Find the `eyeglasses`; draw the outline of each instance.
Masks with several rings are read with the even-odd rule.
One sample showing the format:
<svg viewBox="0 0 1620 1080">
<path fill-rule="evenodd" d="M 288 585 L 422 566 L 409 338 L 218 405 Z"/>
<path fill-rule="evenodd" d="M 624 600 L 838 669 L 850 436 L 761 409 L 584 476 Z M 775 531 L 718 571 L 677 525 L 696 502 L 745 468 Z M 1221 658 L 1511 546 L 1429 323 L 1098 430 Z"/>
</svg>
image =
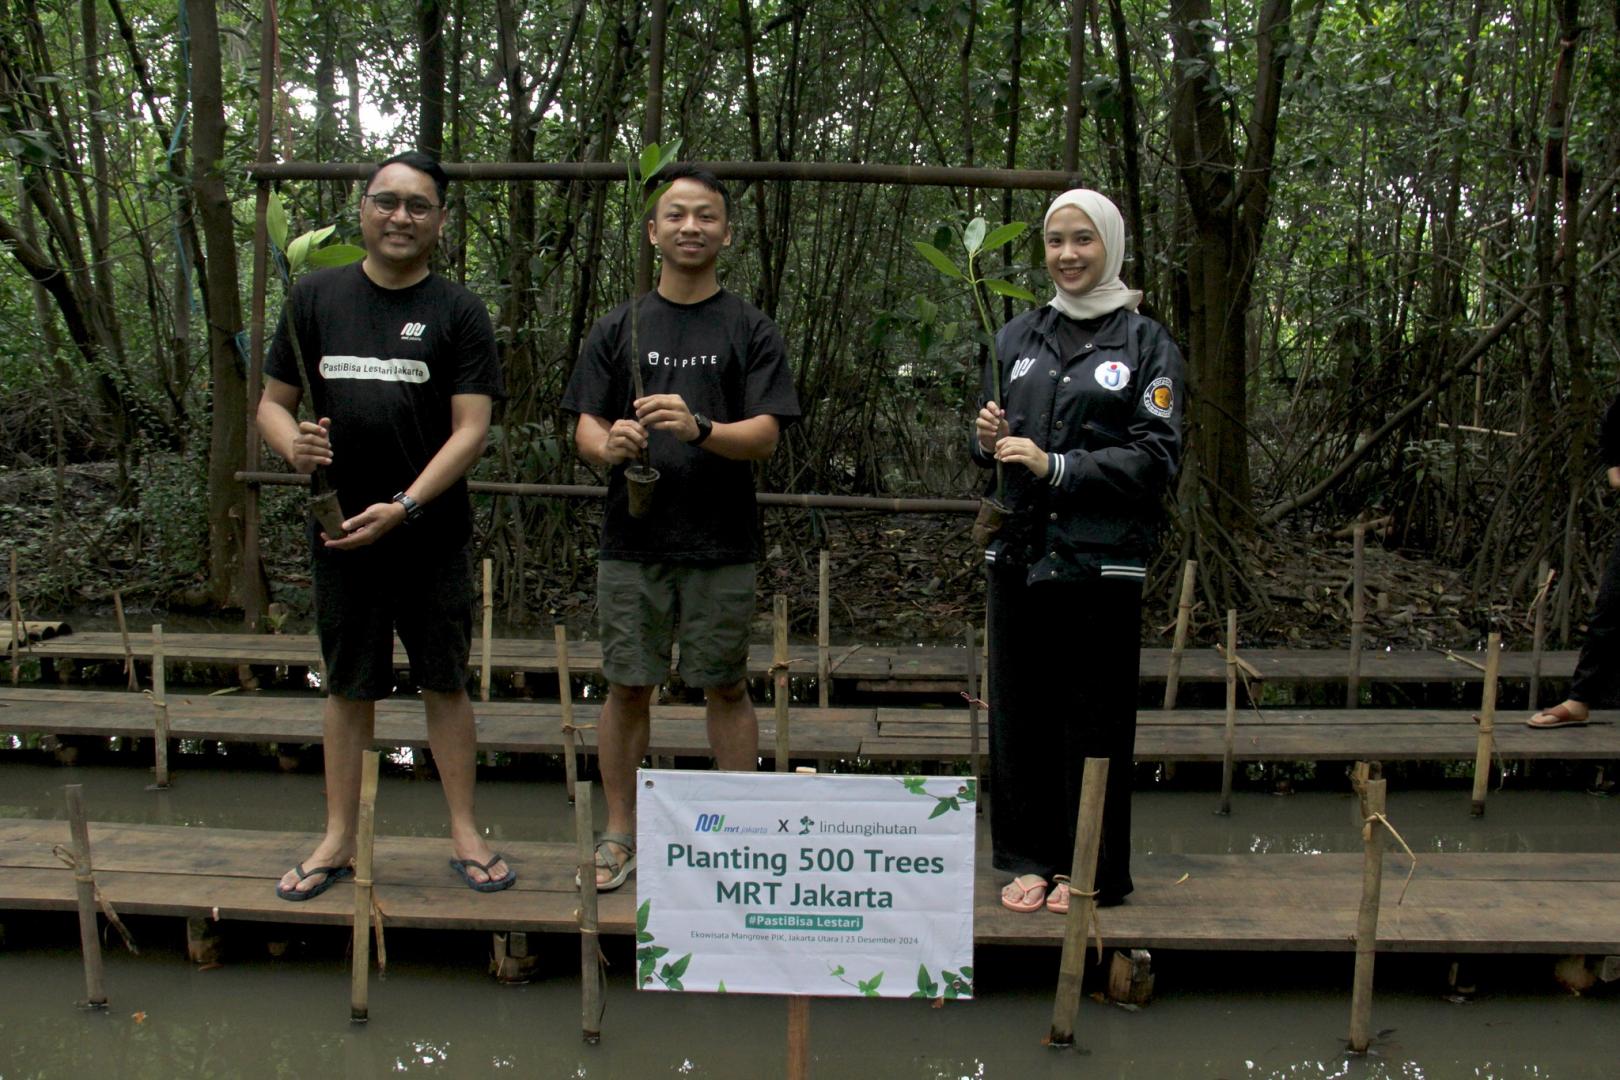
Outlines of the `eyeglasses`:
<svg viewBox="0 0 1620 1080">
<path fill-rule="evenodd" d="M 442 207 L 421 197 L 402 198 L 393 192 L 362 195 L 363 200 L 369 199 L 377 212 L 385 217 L 391 216 L 403 205 L 411 219 L 419 221 L 425 219 L 434 211 Z"/>
</svg>

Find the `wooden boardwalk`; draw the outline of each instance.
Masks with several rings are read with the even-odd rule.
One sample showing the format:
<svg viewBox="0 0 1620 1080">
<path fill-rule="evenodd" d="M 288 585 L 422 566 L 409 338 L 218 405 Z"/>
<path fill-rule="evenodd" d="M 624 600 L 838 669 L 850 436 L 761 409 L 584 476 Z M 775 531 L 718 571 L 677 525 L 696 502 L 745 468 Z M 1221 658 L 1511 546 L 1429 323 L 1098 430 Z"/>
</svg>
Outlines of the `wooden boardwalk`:
<svg viewBox="0 0 1620 1080">
<path fill-rule="evenodd" d="M 1409 859 L 1393 851 L 1387 859 L 1378 940 L 1383 950 L 1436 953 L 1620 954 L 1620 854 L 1423 854 L 1404 904 L 1396 904 Z M 1198 950 L 1350 951 L 1360 890 L 1360 854 L 1319 855 L 1148 855 L 1133 860 L 1137 890 L 1126 905 L 1099 912 L 1101 933 L 1108 946 Z M 272 887 L 290 858 L 314 846 L 313 834 L 93 823 L 90 832 L 97 883 L 121 914 L 188 916 L 282 923 L 347 924 L 352 917 L 353 885 L 344 882 L 313 901 L 295 904 L 276 899 Z M 521 842 L 502 845 L 521 877 L 513 889 L 485 896 L 466 889 L 447 867 L 444 839 L 379 837 L 376 842 L 376 895 L 387 927 L 575 932 L 572 845 Z M 0 819 L 0 910 L 73 910 L 74 877 L 51 851 L 70 842 L 67 822 Z M 980 945 L 1059 945 L 1064 921 L 1051 914 L 1017 915 L 1001 910 L 982 849 L 975 898 L 975 939 Z M 633 933 L 635 894 L 628 888 L 601 898 L 602 933 Z"/>
<path fill-rule="evenodd" d="M 1477 728 L 1468 711 L 1426 710 L 1266 708 L 1239 712 L 1234 752 L 1237 761 L 1356 760 L 1472 760 L 1477 745 Z M 827 708 L 796 706 L 791 709 L 791 756 L 798 761 L 961 761 L 971 756 L 971 737 L 966 710 L 864 706 Z M 310 744 L 322 741 L 320 700 L 313 695 L 170 693 L 167 701 L 171 737 L 262 744 Z M 148 695 L 116 691 L 0 687 L 0 732 L 106 737 L 151 737 L 154 707 Z M 1519 712 L 1498 715 L 1495 737 L 1498 753 L 1507 759 L 1620 760 L 1620 712 L 1598 711 L 1591 726 L 1548 731 L 1527 729 Z M 1201 762 L 1223 760 L 1224 711 L 1202 709 L 1140 710 L 1136 750 L 1139 760 Z M 500 700 L 474 704 L 481 749 L 507 752 L 562 753 L 561 705 L 523 700 Z M 701 706 L 654 706 L 651 753 L 662 756 L 709 756 Z M 420 704 L 408 697 L 378 705 L 376 735 L 379 746 L 419 746 L 427 743 Z M 761 746 L 768 755 L 775 742 L 774 716 L 760 707 Z M 581 702 L 574 707 L 576 725 L 594 725 L 600 706 Z M 595 731 L 586 726 L 579 733 L 581 752 L 594 753 Z M 980 753 L 987 750 L 988 725 L 980 719 Z"/>
<path fill-rule="evenodd" d="M 964 647 L 835 645 L 829 649 L 829 677 L 860 692 L 953 692 L 964 687 L 968 658 Z M 314 667 L 319 661 L 314 636 L 210 633 L 165 633 L 163 650 L 168 664 L 239 665 Z M 1360 664 L 1363 683 L 1413 683 L 1478 682 L 1480 670 L 1442 653 L 1365 651 Z M 1343 683 L 1349 667 L 1348 650 L 1254 649 L 1240 653 L 1265 681 L 1301 684 Z M 114 632 L 76 632 L 33 644 L 24 656 L 49 661 L 123 662 L 123 640 Z M 556 649 L 552 640 L 505 638 L 491 640 L 491 666 L 496 673 L 520 672 L 556 675 Z M 1224 682 L 1225 662 L 1214 649 L 1189 649 L 1184 656 L 1180 679 L 1185 684 Z M 570 668 L 578 676 L 601 675 L 600 643 L 583 640 L 570 646 Z M 1171 649 L 1151 648 L 1142 650 L 1142 680 L 1162 683 L 1168 671 Z M 1529 653 L 1503 652 L 1500 677 L 1520 682 L 1530 677 L 1533 660 Z M 791 673 L 812 678 L 817 670 L 817 647 L 797 644 L 790 649 Z M 1547 652 L 1541 661 L 1544 678 L 1564 678 L 1573 670 L 1576 652 Z M 766 678 L 772 661 L 770 646 L 758 644 L 750 649 L 749 670 L 753 677 Z M 131 633 L 131 650 L 141 661 L 149 661 L 153 651 L 149 633 Z M 476 671 L 482 654 L 482 639 L 473 641 L 472 664 Z M 403 650 L 396 641 L 395 662 L 402 669 L 408 664 Z M 1467 654 L 1469 660 L 1483 664 L 1483 652 Z"/>
</svg>

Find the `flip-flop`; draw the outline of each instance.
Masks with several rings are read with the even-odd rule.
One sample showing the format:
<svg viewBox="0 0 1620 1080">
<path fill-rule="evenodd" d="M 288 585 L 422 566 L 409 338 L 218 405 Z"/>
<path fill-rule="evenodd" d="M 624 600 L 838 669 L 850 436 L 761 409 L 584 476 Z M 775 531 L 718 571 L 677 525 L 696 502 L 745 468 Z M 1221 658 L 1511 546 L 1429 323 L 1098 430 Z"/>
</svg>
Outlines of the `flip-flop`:
<svg viewBox="0 0 1620 1080">
<path fill-rule="evenodd" d="M 1070 909 L 1070 902 L 1071 890 L 1069 877 L 1065 875 L 1055 875 L 1053 883 L 1045 901 L 1046 910 L 1059 914 L 1067 914 Z"/>
<path fill-rule="evenodd" d="M 616 890 L 622 886 L 636 866 L 636 849 L 633 837 L 625 833 L 605 832 L 596 840 L 594 863 L 595 867 L 607 870 L 610 875 L 607 881 L 596 883 L 597 892 Z M 604 846 L 610 844 L 615 845 L 627 852 L 622 861 L 614 858 Z M 583 887 L 577 871 L 575 877 L 576 887 Z"/>
<path fill-rule="evenodd" d="M 507 874 L 500 878 L 494 878 L 491 868 L 497 863 L 503 861 L 503 856 L 497 851 L 486 863 L 471 859 L 449 859 L 449 865 L 460 874 L 469 888 L 479 892 L 490 893 L 504 890 L 514 884 L 517 879 L 515 871 L 509 865 Z M 473 867 L 485 872 L 486 880 L 480 881 L 472 877 L 468 872 L 467 867 Z"/>
<path fill-rule="evenodd" d="M 1040 910 L 1047 900 L 1047 883 L 1037 875 L 1029 874 L 1016 878 L 1002 889 L 1000 899 L 1002 906 L 1011 911 L 1019 913 L 1028 913 Z M 1027 886 L 1020 883 L 1024 878 L 1035 878 L 1035 884 Z"/>
<path fill-rule="evenodd" d="M 296 888 L 296 883 L 292 889 L 285 888 L 278 882 L 275 888 L 276 895 L 283 900 L 294 902 L 303 902 L 317 897 L 337 882 L 353 876 L 353 868 L 348 866 L 323 866 L 306 871 L 301 863 L 293 869 L 299 882 L 319 874 L 324 874 L 326 878 L 308 890 L 301 891 Z"/>
<path fill-rule="evenodd" d="M 1589 723 L 1590 717 L 1580 718 L 1573 715 L 1565 705 L 1560 704 L 1538 712 L 1526 721 L 1526 726 L 1537 729 L 1546 729 L 1576 726 L 1583 726 Z M 1551 719 L 1543 720 L 1544 716 Z"/>
</svg>

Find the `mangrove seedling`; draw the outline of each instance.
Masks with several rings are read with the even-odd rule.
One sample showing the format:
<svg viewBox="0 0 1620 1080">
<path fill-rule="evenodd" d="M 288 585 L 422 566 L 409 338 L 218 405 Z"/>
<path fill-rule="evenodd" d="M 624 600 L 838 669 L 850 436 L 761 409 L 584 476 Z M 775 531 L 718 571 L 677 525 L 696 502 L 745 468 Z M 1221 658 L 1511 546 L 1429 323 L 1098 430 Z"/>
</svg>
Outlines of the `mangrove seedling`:
<svg viewBox="0 0 1620 1080">
<path fill-rule="evenodd" d="M 627 182 L 625 192 L 626 222 L 633 222 L 640 235 L 639 252 L 649 243 L 646 220 L 670 184 L 666 182 L 648 191 L 648 186 L 675 158 L 682 140 L 677 138 L 662 147 L 656 143 L 649 143 L 627 163 Z M 625 470 L 629 513 L 634 518 L 644 517 L 651 509 L 654 488 L 660 472 L 649 464 L 647 450 L 643 450 Z M 645 396 L 640 360 L 638 315 L 639 297 L 637 286 L 633 284 L 629 311 L 630 333 L 630 366 L 635 400 Z M 639 199 L 639 214 L 635 208 Z"/>
<path fill-rule="evenodd" d="M 1027 222 L 1009 222 L 989 231 L 984 217 L 974 217 L 961 232 L 965 252 L 965 270 L 935 246 L 925 241 L 914 241 L 915 248 L 935 270 L 948 279 L 963 282 L 971 294 L 980 325 L 988 345 L 992 384 L 998 398 L 1002 396 L 1001 368 L 995 342 L 995 330 L 984 297 L 984 290 L 1031 303 L 1037 298 L 1026 289 L 1003 279 L 982 276 L 979 264 L 980 257 L 1015 240 L 1028 229 Z M 1005 477 L 1002 461 L 995 462 L 995 495 L 982 499 L 973 530 L 973 542 L 980 547 L 986 546 L 1000 530 L 1008 511 L 1005 502 Z"/>
<path fill-rule="evenodd" d="M 364 258 L 365 250 L 349 243 L 320 246 L 334 233 L 335 225 L 305 232 L 288 242 L 289 224 L 285 209 L 277 193 L 270 192 L 266 217 L 267 232 L 276 250 L 276 265 L 283 288 L 283 313 L 302 391 L 302 400 L 314 411 L 313 395 L 296 329 L 291 288 L 293 278 L 306 266 L 320 268 L 346 265 Z M 308 510 L 329 537 L 340 538 L 346 535 L 343 525 L 344 517 L 336 489 L 332 486 L 326 466 L 317 466 L 312 474 Z"/>
</svg>

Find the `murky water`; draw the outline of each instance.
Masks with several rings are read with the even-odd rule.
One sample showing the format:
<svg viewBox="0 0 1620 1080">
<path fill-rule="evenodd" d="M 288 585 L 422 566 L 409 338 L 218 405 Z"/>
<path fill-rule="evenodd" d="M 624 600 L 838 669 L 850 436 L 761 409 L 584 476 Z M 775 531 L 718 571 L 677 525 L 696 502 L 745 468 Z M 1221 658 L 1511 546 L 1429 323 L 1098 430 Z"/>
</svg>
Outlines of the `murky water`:
<svg viewBox="0 0 1620 1080">
<path fill-rule="evenodd" d="M 485 935 L 389 932 L 389 975 L 372 985 L 370 1025 L 350 1026 L 341 933 L 308 930 L 280 960 L 247 942 L 221 968 L 199 972 L 184 960 L 178 920 L 142 920 L 143 956 L 107 951 L 110 1010 L 99 1014 L 74 1008 L 83 991 L 71 916 L 10 917 L 0 959 L 0 1078 L 100 1075 L 115 1077 L 482 1075 L 498 1072 L 541 1077 L 773 1077 L 784 1073 L 785 1006 L 778 999 L 642 994 L 631 989 L 628 943 L 607 941 L 611 970 L 603 1043 L 592 1048 L 579 1041 L 578 946 L 571 937 L 545 939 L 541 975 L 528 987 L 499 986 L 484 973 Z M 1087 1000 L 1078 1016 L 1081 1052 L 1044 1049 L 1057 957 L 1053 950 L 985 949 L 977 959 L 979 999 L 935 1009 L 918 1002 L 817 1000 L 811 1010 L 813 1073 L 818 1077 L 976 1078 L 980 1077 L 1609 1078 L 1620 1076 L 1620 991 L 1575 998 L 1555 988 L 1545 959 L 1491 962 L 1479 968 L 1480 995 L 1464 1005 L 1443 1000 L 1444 957 L 1382 956 L 1373 1023 L 1383 1032 L 1368 1059 L 1349 1058 L 1342 1047 L 1348 1016 L 1349 957 L 1155 956 L 1159 990 L 1152 1006 L 1135 1013 Z M 114 766 L 70 767 L 0 762 L 0 816 L 63 817 L 62 784 L 83 782 L 92 818 L 232 828 L 317 829 L 321 820 L 319 775 L 182 770 L 170 793 L 147 793 L 144 769 Z M 1469 819 L 1466 791 L 1391 792 L 1390 817 L 1419 851 L 1614 851 L 1620 844 L 1620 801 L 1570 793 L 1508 791 L 1493 795 L 1484 820 Z M 1314 792 L 1287 797 L 1238 793 L 1231 818 L 1215 818 L 1213 794 L 1154 791 L 1136 799 L 1136 847 L 1143 852 L 1299 852 L 1359 849 L 1348 797 Z M 492 779 L 480 784 L 480 817 L 497 839 L 568 840 L 573 820 L 558 784 Z M 443 811 L 437 784 L 385 776 L 379 798 L 380 832 L 441 836 Z"/>
</svg>

